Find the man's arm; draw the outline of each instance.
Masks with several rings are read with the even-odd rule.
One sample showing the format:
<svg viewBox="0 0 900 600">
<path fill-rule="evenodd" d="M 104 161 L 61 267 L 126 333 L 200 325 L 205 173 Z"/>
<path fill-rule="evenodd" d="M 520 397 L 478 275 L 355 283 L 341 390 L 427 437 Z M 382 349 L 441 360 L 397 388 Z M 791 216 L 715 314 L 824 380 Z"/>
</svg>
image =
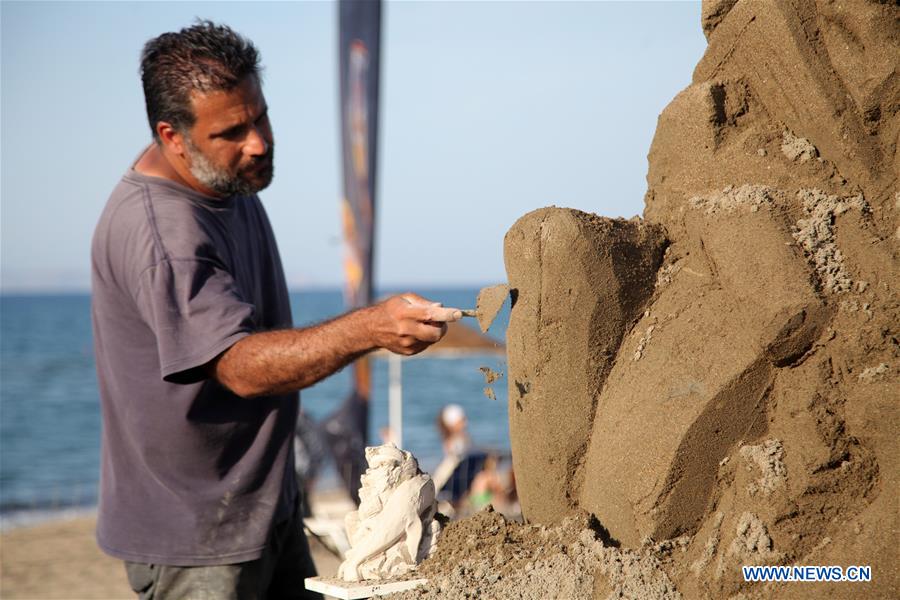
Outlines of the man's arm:
<svg viewBox="0 0 900 600">
<path fill-rule="evenodd" d="M 209 364 L 208 371 L 211 376 L 238 395 L 246 398 L 292 392 L 307 387 L 332 374 L 357 358 L 377 348 L 385 348 L 398 354 L 411 355 L 420 352 L 441 338 L 446 331 L 446 322 L 460 319 L 460 310 L 442 307 L 413 294 L 404 294 L 375 305 L 354 311 L 330 321 L 307 328 L 256 333 L 241 339 Z"/>
</svg>

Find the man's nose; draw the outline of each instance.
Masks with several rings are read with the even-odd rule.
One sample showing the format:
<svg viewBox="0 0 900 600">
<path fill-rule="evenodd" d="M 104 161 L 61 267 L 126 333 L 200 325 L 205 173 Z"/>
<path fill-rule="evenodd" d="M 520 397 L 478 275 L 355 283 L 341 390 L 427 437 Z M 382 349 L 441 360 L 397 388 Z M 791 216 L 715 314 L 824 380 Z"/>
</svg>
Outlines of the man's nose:
<svg viewBox="0 0 900 600">
<path fill-rule="evenodd" d="M 269 144 L 258 127 L 252 127 L 250 131 L 244 147 L 244 154 L 251 156 L 263 156 L 268 152 Z"/>
</svg>

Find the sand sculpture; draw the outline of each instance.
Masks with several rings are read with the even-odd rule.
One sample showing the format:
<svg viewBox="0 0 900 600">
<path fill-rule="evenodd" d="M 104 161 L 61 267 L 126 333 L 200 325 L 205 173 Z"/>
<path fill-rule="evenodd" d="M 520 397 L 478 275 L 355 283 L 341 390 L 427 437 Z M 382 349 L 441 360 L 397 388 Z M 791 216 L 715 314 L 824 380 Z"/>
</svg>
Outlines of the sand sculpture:
<svg viewBox="0 0 900 600">
<path fill-rule="evenodd" d="M 420 471 L 416 460 L 411 453 L 401 450 L 392 444 L 366 448 L 365 453 L 369 467 L 361 479 L 359 510 L 347 514 L 345 524 L 351 548 L 339 568 L 338 577 L 346 581 L 389 579 L 409 572 L 433 551 L 441 526 L 434 518 L 437 510 L 434 484 L 429 475 Z"/>
<path fill-rule="evenodd" d="M 613 220 L 557 207 L 525 214 L 506 234 L 505 255 L 512 305 L 507 338 L 510 433 L 519 496 L 527 525 L 516 526 L 492 514 L 450 525 L 439 551 L 421 566 L 434 583 L 414 598 L 465 598 L 472 590 L 491 598 L 900 598 L 900 499 L 900 352 L 898 279 L 900 246 L 900 7 L 891 2 L 806 0 L 703 0 L 701 25 L 709 43 L 689 85 L 662 112 L 650 151 L 644 219 Z M 739 566 L 752 564 L 871 566 L 873 578 L 869 583 L 744 583 Z"/>
<path fill-rule="evenodd" d="M 650 152 L 645 220 L 610 220 L 567 209 L 547 208 L 523 216 L 506 235 L 505 256 L 514 302 L 508 331 L 510 426 L 519 496 L 528 521 L 553 524 L 582 509 L 596 516 L 615 541 L 632 548 L 648 540 L 687 539 L 686 566 L 677 584 L 688 596 L 748 591 L 734 565 L 753 560 L 798 564 L 869 564 L 882 574 L 878 589 L 898 591 L 897 546 L 900 445 L 898 301 L 900 78 L 900 9 L 891 3 L 721 0 L 703 3 L 703 28 L 710 42 L 691 83 L 662 113 Z M 790 591 L 815 597 L 821 585 Z"/>
<path fill-rule="evenodd" d="M 638 316 L 652 293 L 657 269 L 662 260 L 665 243 L 662 228 L 636 221 L 615 221 L 568 209 L 549 208 L 535 211 L 521 218 L 506 235 L 505 252 L 508 277 L 515 294 L 507 335 L 510 434 L 518 492 L 528 519 L 546 523 L 560 520 L 576 504 L 583 476 L 569 476 L 582 470 L 598 396 L 627 325 Z M 630 257 L 627 265 L 619 257 Z"/>
</svg>

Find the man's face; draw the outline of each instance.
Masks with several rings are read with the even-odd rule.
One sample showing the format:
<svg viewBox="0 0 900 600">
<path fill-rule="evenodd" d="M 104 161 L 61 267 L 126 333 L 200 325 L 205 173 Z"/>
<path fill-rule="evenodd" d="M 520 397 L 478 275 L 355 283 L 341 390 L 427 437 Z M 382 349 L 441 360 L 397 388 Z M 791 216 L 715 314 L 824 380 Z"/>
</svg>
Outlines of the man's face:
<svg viewBox="0 0 900 600">
<path fill-rule="evenodd" d="M 274 140 L 267 113 L 267 106 L 257 78 L 250 75 L 232 90 L 204 93 L 192 92 L 191 99 L 196 122 L 184 138 L 186 155 L 191 173 L 202 186 L 220 196 L 247 195 L 255 193 L 270 185 L 273 175 Z"/>
</svg>

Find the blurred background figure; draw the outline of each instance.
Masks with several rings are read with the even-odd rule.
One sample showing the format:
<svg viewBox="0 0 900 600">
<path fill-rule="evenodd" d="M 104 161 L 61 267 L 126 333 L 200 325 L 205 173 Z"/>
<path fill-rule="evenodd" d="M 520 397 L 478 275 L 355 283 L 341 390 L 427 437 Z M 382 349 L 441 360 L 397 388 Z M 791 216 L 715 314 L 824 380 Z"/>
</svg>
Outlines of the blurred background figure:
<svg viewBox="0 0 900 600">
<path fill-rule="evenodd" d="M 489 504 L 499 511 L 504 513 L 508 511 L 515 495 L 515 488 L 514 477 L 511 469 L 505 473 L 499 471 L 500 457 L 494 452 L 487 454 L 482 470 L 475 476 L 469 489 L 467 509 L 473 513 L 486 508 Z"/>
<path fill-rule="evenodd" d="M 440 510 L 451 516 L 461 517 L 483 509 L 490 504 L 501 512 L 513 514 L 518 510 L 514 476 L 511 467 L 505 472 L 500 470 L 500 463 L 511 458 L 508 452 L 488 451 L 473 446 L 467 430 L 468 421 L 464 409 L 456 403 L 443 406 L 435 422 L 441 435 L 444 458 L 434 471 L 433 478 L 441 503 Z"/>
<path fill-rule="evenodd" d="M 433 478 L 438 494 L 438 498 L 441 503 L 440 510 L 452 516 L 462 508 L 469 493 L 473 482 L 483 469 L 488 456 L 486 452 L 473 448 L 467 429 L 468 421 L 464 410 L 460 405 L 453 403 L 444 406 L 437 416 L 436 424 L 441 436 L 444 458 L 434 471 Z"/>
<path fill-rule="evenodd" d="M 319 470 L 326 456 L 327 447 L 319 428 L 301 408 L 299 412 L 294 437 L 295 472 L 297 476 L 298 488 L 302 494 L 302 506 L 304 518 L 312 515 L 310 499 Z"/>
<path fill-rule="evenodd" d="M 467 417 L 462 407 L 457 404 L 448 404 L 440 411 L 437 421 L 437 426 L 440 432 L 445 456 L 463 456 L 471 444 L 467 430 Z"/>
<path fill-rule="evenodd" d="M 393 444 L 399 447 L 398 440 L 396 434 L 393 429 L 389 426 L 384 426 L 379 429 L 379 435 L 381 439 L 381 444 Z"/>
<path fill-rule="evenodd" d="M 467 420 L 464 409 L 459 404 L 449 404 L 444 406 L 437 416 L 436 425 L 441 437 L 444 455 L 442 460 L 435 469 L 432 476 L 436 489 L 441 493 L 444 489 L 463 459 L 471 444 L 467 429 Z"/>
</svg>

